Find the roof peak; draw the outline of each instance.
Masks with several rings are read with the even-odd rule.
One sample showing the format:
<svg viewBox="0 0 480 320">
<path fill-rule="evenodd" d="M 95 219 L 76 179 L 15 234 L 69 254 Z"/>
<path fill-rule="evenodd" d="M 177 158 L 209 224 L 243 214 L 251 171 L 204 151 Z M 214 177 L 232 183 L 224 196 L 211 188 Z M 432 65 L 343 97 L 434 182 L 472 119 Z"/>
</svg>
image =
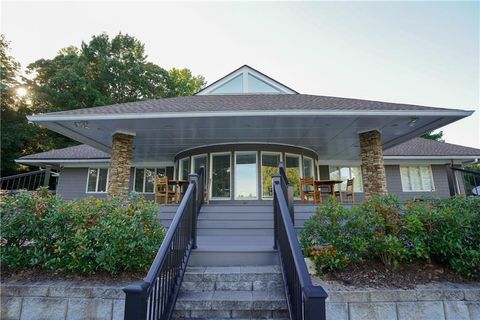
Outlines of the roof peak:
<svg viewBox="0 0 480 320">
<path fill-rule="evenodd" d="M 286 86 L 278 81 L 259 71 L 246 64 L 238 68 L 212 83 L 203 89 L 196 93 L 196 95 L 210 95 L 233 94 L 297 94 L 298 92 Z"/>
</svg>

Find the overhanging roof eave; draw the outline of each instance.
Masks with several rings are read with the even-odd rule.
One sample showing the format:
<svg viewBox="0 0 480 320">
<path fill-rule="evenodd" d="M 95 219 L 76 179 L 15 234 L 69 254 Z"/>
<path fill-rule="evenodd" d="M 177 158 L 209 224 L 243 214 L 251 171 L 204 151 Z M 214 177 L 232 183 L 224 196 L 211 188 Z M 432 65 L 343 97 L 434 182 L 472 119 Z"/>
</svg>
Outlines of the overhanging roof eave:
<svg viewBox="0 0 480 320">
<path fill-rule="evenodd" d="M 224 117 L 238 117 L 261 116 L 315 116 L 324 117 L 331 116 L 344 117 L 353 116 L 357 117 L 380 116 L 409 116 L 414 117 L 431 116 L 462 118 L 472 115 L 474 111 L 466 110 L 455 110 L 450 110 L 361 110 L 270 110 L 248 111 L 211 111 L 189 112 L 163 112 L 141 113 L 105 114 L 87 114 L 65 115 L 54 115 L 44 114 L 27 116 L 27 120 L 37 123 L 47 122 L 70 121 L 101 120 L 120 120 L 143 119 L 180 118 Z"/>
</svg>

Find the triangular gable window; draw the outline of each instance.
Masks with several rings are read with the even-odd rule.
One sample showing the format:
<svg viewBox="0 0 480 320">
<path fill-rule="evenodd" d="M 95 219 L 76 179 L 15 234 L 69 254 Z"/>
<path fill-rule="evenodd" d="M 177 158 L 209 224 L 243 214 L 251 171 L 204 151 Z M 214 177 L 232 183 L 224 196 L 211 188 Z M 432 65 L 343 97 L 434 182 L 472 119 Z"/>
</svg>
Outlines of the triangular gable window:
<svg viewBox="0 0 480 320">
<path fill-rule="evenodd" d="M 241 74 L 234 78 L 212 91 L 213 94 L 219 94 L 238 93 L 243 93 L 243 75 Z"/>
<path fill-rule="evenodd" d="M 275 80 L 246 65 L 245 65 L 234 71 L 197 93 L 198 95 L 221 94 L 294 94 L 298 93 Z"/>
<path fill-rule="evenodd" d="M 261 80 L 249 73 L 248 76 L 248 92 L 251 93 L 280 93 L 281 91 Z"/>
</svg>

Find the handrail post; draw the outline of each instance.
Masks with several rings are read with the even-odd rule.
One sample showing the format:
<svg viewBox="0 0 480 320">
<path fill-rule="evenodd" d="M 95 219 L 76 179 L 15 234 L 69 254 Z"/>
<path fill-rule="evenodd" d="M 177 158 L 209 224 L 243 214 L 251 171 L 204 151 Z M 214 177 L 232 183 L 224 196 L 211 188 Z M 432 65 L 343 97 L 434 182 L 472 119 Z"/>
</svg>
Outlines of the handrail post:
<svg viewBox="0 0 480 320">
<path fill-rule="evenodd" d="M 327 295 L 323 288 L 319 286 L 309 286 L 305 288 L 303 293 L 304 299 L 304 320 L 322 320 L 326 319 L 326 311 L 325 302 Z"/>
<path fill-rule="evenodd" d="M 193 198 L 192 209 L 192 248 L 195 249 L 197 248 L 197 219 L 198 213 L 197 208 L 197 204 L 199 200 L 199 175 L 195 173 L 193 174 L 189 174 L 189 179 L 190 183 L 194 183 L 195 187 L 194 200 Z"/>
<path fill-rule="evenodd" d="M 44 179 L 43 186 L 49 188 L 50 176 L 51 171 L 51 167 L 50 166 L 46 166 L 44 177 Z"/>
<path fill-rule="evenodd" d="M 124 316 L 124 320 L 131 320 L 146 319 L 147 313 L 147 306 L 146 289 L 149 285 L 144 281 L 134 284 L 129 285 L 123 289 L 126 295 L 125 303 Z"/>
<path fill-rule="evenodd" d="M 273 200 L 273 212 L 274 218 L 273 216 L 274 234 L 274 242 L 273 249 L 277 251 L 278 230 L 278 205 L 277 194 L 275 190 L 275 185 L 280 184 L 281 184 L 281 180 L 282 178 L 280 174 L 273 174 L 272 177 Z"/>
<path fill-rule="evenodd" d="M 288 183 L 287 188 L 288 197 L 287 198 L 287 202 L 290 214 L 290 216 L 292 220 L 292 223 L 295 227 L 295 223 L 294 204 L 294 185 L 290 183 Z"/>
</svg>

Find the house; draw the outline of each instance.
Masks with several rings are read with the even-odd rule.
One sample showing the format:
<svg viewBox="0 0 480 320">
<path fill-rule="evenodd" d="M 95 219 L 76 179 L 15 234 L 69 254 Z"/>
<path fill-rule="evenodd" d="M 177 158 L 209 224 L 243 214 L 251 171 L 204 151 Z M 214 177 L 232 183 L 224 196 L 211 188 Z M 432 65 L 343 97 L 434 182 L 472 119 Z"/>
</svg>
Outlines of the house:
<svg viewBox="0 0 480 320">
<path fill-rule="evenodd" d="M 170 178 L 186 179 L 201 166 L 205 166 L 211 183 L 209 192 L 211 200 L 269 200 L 272 196 L 270 175 L 275 172 L 279 161 L 285 162 L 288 176 L 295 184 L 295 197 L 299 195 L 299 177 L 307 177 L 341 179 L 354 178 L 356 197 L 358 201 L 371 194 L 395 193 L 403 200 L 425 195 L 444 197 L 450 196 L 448 167 L 460 165 L 480 159 L 480 150 L 451 144 L 418 138 L 422 134 L 471 115 L 472 111 L 445 109 L 403 104 L 301 94 L 285 85 L 250 67 L 246 64 L 211 84 L 193 96 L 162 99 L 34 115 L 29 117 L 30 121 L 83 143 L 77 146 L 22 157 L 16 162 L 36 166 L 54 166 L 60 173 L 56 192 L 67 199 L 89 196 L 104 197 L 108 194 L 125 194 L 131 191 L 142 193 L 148 198 L 153 198 L 155 175 L 166 175 Z"/>
</svg>

